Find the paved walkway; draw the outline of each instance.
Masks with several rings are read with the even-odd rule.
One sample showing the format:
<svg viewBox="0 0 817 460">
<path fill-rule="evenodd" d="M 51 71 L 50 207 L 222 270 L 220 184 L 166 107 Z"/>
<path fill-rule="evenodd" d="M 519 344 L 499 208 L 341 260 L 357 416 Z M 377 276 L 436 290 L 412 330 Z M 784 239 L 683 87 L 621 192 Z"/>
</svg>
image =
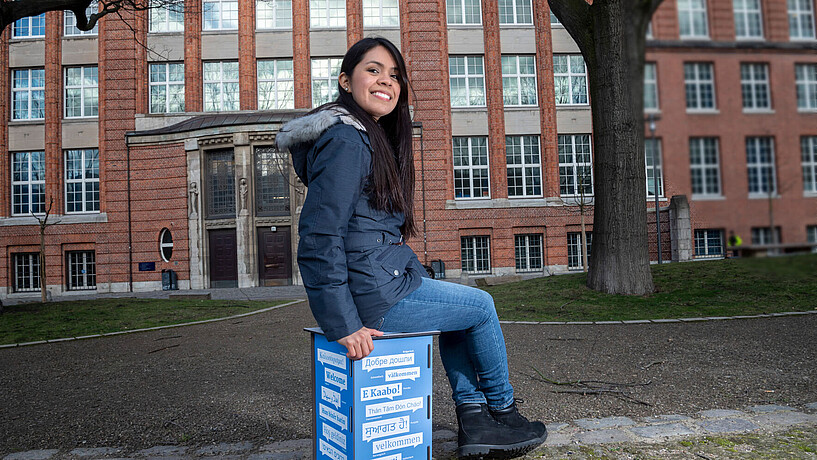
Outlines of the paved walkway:
<svg viewBox="0 0 817 460">
<path fill-rule="evenodd" d="M 308 341 L 301 327 L 314 325 L 305 302 L 272 311 L 229 321 L 95 339 L 0 349 L 0 456 L 2 460 L 24 459 L 173 458 L 295 459 L 312 458 L 309 438 L 310 399 L 302 390 L 308 379 L 308 364 L 301 358 L 308 353 Z M 526 398 L 523 413 L 549 423 L 550 436 L 545 446 L 529 458 L 563 457 L 564 446 L 632 445 L 740 433 L 768 436 L 790 427 L 817 427 L 817 365 L 817 313 L 722 320 L 700 318 L 693 321 L 577 324 L 509 322 L 504 324 L 512 381 L 519 396 Z M 434 456 L 440 459 L 450 458 L 456 446 L 456 425 L 442 366 L 437 357 L 434 366 Z M 302 298 L 302 287 L 210 290 L 214 298 Z M 596 382 L 612 392 L 596 394 L 559 383 L 575 381 Z M 174 292 L 160 292 L 137 295 L 164 296 Z"/>
<path fill-rule="evenodd" d="M 529 454 L 526 458 L 546 458 L 553 447 L 568 446 L 586 446 L 631 443 L 654 443 L 705 436 L 720 436 L 736 434 L 750 434 L 774 436 L 775 432 L 797 426 L 817 426 L 817 401 L 798 407 L 775 405 L 759 405 L 749 407 L 742 411 L 718 409 L 702 411 L 694 415 L 673 414 L 636 418 L 621 416 L 579 419 L 564 423 L 548 424 L 549 436 L 544 446 Z M 2 460 L 39 460 L 63 458 L 92 459 L 114 458 L 141 459 L 202 459 L 221 458 L 255 460 L 283 460 L 312 458 L 312 442 L 309 438 L 291 441 L 273 442 L 255 442 L 249 441 L 213 444 L 202 446 L 172 445 L 160 445 L 134 451 L 117 447 L 85 447 L 69 449 L 46 449 L 25 451 L 6 455 Z M 438 430 L 433 433 L 434 458 L 441 459 L 453 458 L 456 447 L 456 434 L 449 430 Z"/>
</svg>

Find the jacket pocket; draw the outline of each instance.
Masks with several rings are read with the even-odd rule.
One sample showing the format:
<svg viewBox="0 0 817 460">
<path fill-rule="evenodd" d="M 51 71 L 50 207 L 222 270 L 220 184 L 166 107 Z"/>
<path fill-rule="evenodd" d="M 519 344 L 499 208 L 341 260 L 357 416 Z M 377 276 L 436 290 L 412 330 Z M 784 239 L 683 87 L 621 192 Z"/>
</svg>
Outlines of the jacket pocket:
<svg viewBox="0 0 817 460">
<path fill-rule="evenodd" d="M 414 254 L 412 250 L 406 245 L 388 245 L 381 251 L 376 252 L 370 256 L 370 261 L 377 286 L 382 286 L 404 276 L 406 272 L 406 268 Z"/>
</svg>

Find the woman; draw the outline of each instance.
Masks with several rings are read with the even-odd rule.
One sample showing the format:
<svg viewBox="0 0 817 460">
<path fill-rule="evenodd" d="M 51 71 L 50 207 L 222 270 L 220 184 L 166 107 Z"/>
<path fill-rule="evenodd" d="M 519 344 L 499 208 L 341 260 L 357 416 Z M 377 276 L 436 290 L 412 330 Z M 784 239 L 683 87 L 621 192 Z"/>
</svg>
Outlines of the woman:
<svg viewBox="0 0 817 460">
<path fill-rule="evenodd" d="M 453 391 L 459 428 L 459 457 L 496 456 L 506 458 L 523 454 L 545 441 L 546 431 L 542 422 L 530 422 L 518 413 L 508 375 L 505 345 L 491 295 L 474 288 L 430 279 L 414 253 L 403 240 L 416 234 L 413 212 L 414 169 L 406 67 L 398 48 L 384 38 L 365 38 L 351 47 L 343 59 L 339 81 L 338 99 L 286 124 L 277 137 L 278 149 L 291 151 L 295 172 L 308 188 L 300 219 L 298 261 L 312 311 L 328 340 L 336 340 L 348 349 L 347 357 L 360 360 L 373 350 L 372 337 L 388 332 L 440 331 L 440 354 Z"/>
</svg>

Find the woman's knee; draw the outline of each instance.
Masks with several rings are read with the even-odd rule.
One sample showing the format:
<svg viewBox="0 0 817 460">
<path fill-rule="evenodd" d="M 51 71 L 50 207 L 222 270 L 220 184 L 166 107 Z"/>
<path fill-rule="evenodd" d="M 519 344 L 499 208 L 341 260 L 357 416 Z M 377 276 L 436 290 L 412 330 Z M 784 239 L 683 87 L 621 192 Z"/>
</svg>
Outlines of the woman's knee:
<svg viewBox="0 0 817 460">
<path fill-rule="evenodd" d="M 497 317 L 497 315 L 493 298 L 488 292 L 474 288 L 474 301 L 473 305 L 479 317 L 481 323 L 492 321 Z"/>
</svg>

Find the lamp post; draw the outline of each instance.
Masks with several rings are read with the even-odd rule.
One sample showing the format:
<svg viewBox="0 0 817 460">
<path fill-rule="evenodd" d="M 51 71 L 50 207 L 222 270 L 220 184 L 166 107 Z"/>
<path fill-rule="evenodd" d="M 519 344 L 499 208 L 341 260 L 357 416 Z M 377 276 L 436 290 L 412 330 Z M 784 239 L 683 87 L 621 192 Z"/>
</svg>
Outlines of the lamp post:
<svg viewBox="0 0 817 460">
<path fill-rule="evenodd" d="M 656 153 L 655 135 L 656 121 L 660 119 L 660 116 L 656 114 L 649 114 L 647 118 L 649 130 L 650 130 L 650 140 L 652 145 L 653 177 L 654 188 L 653 186 L 655 203 L 656 225 L 658 264 L 662 264 L 661 234 L 660 229 L 659 193 L 657 167 L 658 159 Z"/>
</svg>

